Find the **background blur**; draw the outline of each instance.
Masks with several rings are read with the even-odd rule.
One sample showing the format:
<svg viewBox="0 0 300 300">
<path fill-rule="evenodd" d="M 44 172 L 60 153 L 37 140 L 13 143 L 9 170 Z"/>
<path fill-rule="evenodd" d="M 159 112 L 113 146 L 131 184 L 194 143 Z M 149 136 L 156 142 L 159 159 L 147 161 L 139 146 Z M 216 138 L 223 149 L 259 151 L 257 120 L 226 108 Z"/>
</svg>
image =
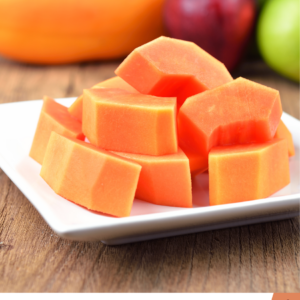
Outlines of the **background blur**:
<svg viewBox="0 0 300 300">
<path fill-rule="evenodd" d="M 114 59 L 122 59 L 135 48 L 160 36 L 164 35 L 194 42 L 215 57 L 223 62 L 231 72 L 235 70 L 243 60 L 261 58 L 275 71 L 292 80 L 299 82 L 299 0 L 142 0 L 109 0 L 42 0 L 0 0 L 0 55 L 24 63 L 43 65 L 49 65 L 75 63 L 90 61 L 106 61 Z"/>
</svg>

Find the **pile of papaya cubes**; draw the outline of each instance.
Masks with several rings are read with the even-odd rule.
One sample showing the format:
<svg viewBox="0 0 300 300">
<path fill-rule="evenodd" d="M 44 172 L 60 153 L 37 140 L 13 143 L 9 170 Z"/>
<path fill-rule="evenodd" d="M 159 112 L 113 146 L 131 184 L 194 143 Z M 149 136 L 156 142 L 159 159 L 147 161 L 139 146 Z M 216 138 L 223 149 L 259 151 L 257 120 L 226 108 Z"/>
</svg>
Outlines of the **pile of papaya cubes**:
<svg viewBox="0 0 300 300">
<path fill-rule="evenodd" d="M 208 171 L 210 205 L 224 204 L 266 198 L 290 183 L 289 156 L 295 155 L 291 133 L 281 120 L 282 110 L 279 91 L 242 78 L 233 79 L 223 64 L 193 43 L 164 37 L 160 37 L 134 50 L 120 65 L 115 72 L 117 76 L 84 90 L 82 95 L 68 108 L 45 96 L 44 101 L 30 153 L 31 157 L 42 165 L 40 175 L 57 194 L 73 202 L 92 210 L 119 217 L 129 216 L 135 198 L 161 205 L 192 208 L 192 176 Z"/>
</svg>

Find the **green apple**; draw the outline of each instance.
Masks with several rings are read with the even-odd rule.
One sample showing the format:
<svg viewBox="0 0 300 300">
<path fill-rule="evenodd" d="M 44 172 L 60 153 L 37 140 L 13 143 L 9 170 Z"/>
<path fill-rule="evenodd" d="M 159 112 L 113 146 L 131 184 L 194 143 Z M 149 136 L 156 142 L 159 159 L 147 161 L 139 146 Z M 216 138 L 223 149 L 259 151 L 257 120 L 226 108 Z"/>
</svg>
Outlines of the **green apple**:
<svg viewBox="0 0 300 300">
<path fill-rule="evenodd" d="M 269 0 L 264 6 L 259 17 L 257 29 L 257 40 L 260 52 L 262 56 L 269 66 L 282 75 L 299 82 L 299 23 L 299 0 Z"/>
</svg>

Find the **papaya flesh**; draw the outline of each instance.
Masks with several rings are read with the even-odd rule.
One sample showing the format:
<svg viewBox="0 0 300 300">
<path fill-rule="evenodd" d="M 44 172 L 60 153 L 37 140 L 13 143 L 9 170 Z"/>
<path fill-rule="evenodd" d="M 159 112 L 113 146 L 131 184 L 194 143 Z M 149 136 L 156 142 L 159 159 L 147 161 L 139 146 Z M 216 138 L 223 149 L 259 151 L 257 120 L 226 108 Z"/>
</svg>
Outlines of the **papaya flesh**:
<svg viewBox="0 0 300 300">
<path fill-rule="evenodd" d="M 122 79 L 120 77 L 116 76 L 114 77 L 99 83 L 93 86 L 92 88 L 115 88 L 122 89 L 131 93 L 138 93 L 137 91 Z M 68 109 L 69 113 L 80 121 L 82 122 L 82 113 L 83 99 L 83 95 L 80 95 Z"/>
<path fill-rule="evenodd" d="M 207 157 L 202 155 L 188 147 L 184 146 L 181 146 L 181 148 L 187 157 L 189 161 L 190 171 L 192 176 L 205 172 L 208 168 L 208 162 Z"/>
<path fill-rule="evenodd" d="M 47 148 L 40 175 L 57 194 L 69 200 L 89 209 L 120 217 L 125 217 L 130 215 L 139 176 L 141 170 L 141 166 L 130 161 L 100 149 L 88 143 L 74 139 L 64 137 L 52 131 Z"/>
<path fill-rule="evenodd" d="M 162 97 L 177 97 L 178 104 L 178 108 L 182 105 L 186 98 L 191 96 L 216 87 L 226 83 L 232 81 L 231 75 L 223 64 L 192 42 L 183 41 L 162 36 L 142 46 L 135 49 L 120 65 L 115 72 L 118 76 L 122 78 L 141 93 Z"/>
<path fill-rule="evenodd" d="M 142 168 L 136 192 L 136 198 L 159 205 L 182 207 L 192 207 L 191 179 L 188 159 L 182 150 L 180 148 L 177 153 L 168 155 L 158 156 L 141 155 L 137 154 L 113 152 L 118 155 L 127 158 L 140 165 Z"/>
<path fill-rule="evenodd" d="M 90 142 L 98 147 L 109 150 L 150 155 L 161 155 L 177 153 L 178 149 L 176 122 L 176 98 L 162 98 L 146 95 L 138 94 L 134 94 L 118 89 L 90 89 L 84 90 L 83 111 L 83 118 L 82 127 L 83 131 Z"/>
<path fill-rule="evenodd" d="M 276 131 L 274 138 L 283 138 L 287 140 L 288 145 L 288 149 L 289 157 L 291 157 L 295 155 L 295 150 L 292 135 L 291 133 L 286 126 L 282 120 L 280 120 L 280 122 Z"/>
<path fill-rule="evenodd" d="M 273 139 L 265 143 L 241 145 L 213 147 L 209 154 L 209 197 L 210 205 L 214 205 L 232 203 L 260 199 L 268 197 L 290 183 L 289 164 L 287 146 L 287 141 L 284 139 Z"/>
<path fill-rule="evenodd" d="M 243 78 L 238 79 L 212 90 L 209 90 L 189 98 L 180 109 L 178 115 L 178 127 L 179 145 L 184 144 L 207 157 L 211 148 L 220 145 L 244 144 L 254 142 L 264 142 L 273 138 L 279 123 L 282 114 L 282 110 L 280 98 L 278 91 L 264 86 Z"/>
<path fill-rule="evenodd" d="M 43 102 L 42 108 L 34 137 L 29 155 L 32 158 L 40 164 L 42 164 L 47 145 L 52 131 L 54 131 L 62 135 L 79 139 L 84 141 L 85 137 L 82 132 L 81 123 L 76 120 L 76 119 L 69 115 L 67 107 L 64 106 L 56 102 L 52 99 L 45 96 Z"/>
</svg>

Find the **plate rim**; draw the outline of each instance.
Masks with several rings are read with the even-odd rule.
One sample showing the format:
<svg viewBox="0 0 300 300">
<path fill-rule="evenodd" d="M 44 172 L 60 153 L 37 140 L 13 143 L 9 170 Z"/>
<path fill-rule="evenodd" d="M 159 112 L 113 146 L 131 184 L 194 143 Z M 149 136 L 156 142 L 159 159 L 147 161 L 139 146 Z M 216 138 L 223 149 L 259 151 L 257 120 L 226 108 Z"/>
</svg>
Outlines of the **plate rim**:
<svg viewBox="0 0 300 300">
<path fill-rule="evenodd" d="M 50 212 L 45 211 L 46 206 L 37 200 L 41 197 L 36 192 L 34 188 L 28 185 L 21 175 L 17 173 L 12 165 L 4 158 L 0 151 L 0 167 L 10 179 L 20 190 L 39 213 L 50 227 L 59 235 L 65 238 L 69 238 L 74 234 L 81 232 L 94 231 L 110 231 L 115 229 L 115 227 L 125 226 L 129 228 L 134 225 L 144 223 L 143 225 L 155 222 L 171 222 L 183 218 L 194 218 L 213 213 L 217 214 L 226 211 L 236 211 L 245 210 L 245 208 L 256 210 L 261 206 L 281 203 L 284 201 L 290 201 L 290 208 L 295 207 L 295 204 L 299 206 L 300 192 L 298 193 L 287 196 L 280 196 L 274 197 L 228 204 L 204 207 L 199 207 L 174 211 L 161 212 L 150 214 L 126 217 L 127 218 L 113 218 L 114 221 L 109 224 L 104 224 L 94 225 L 90 224 L 84 225 L 75 225 L 69 226 L 61 222 L 52 211 Z M 41 104 L 43 100 L 27 100 L 29 101 L 24 101 L 0 104 L 0 110 L 2 106 L 25 105 L 33 102 Z M 58 98 L 54 99 L 62 104 L 65 100 L 70 101 L 77 98 L 75 97 L 70 97 L 66 98 Z M 290 118 L 300 126 L 300 120 L 299 120 L 284 112 L 283 115 Z"/>
</svg>

